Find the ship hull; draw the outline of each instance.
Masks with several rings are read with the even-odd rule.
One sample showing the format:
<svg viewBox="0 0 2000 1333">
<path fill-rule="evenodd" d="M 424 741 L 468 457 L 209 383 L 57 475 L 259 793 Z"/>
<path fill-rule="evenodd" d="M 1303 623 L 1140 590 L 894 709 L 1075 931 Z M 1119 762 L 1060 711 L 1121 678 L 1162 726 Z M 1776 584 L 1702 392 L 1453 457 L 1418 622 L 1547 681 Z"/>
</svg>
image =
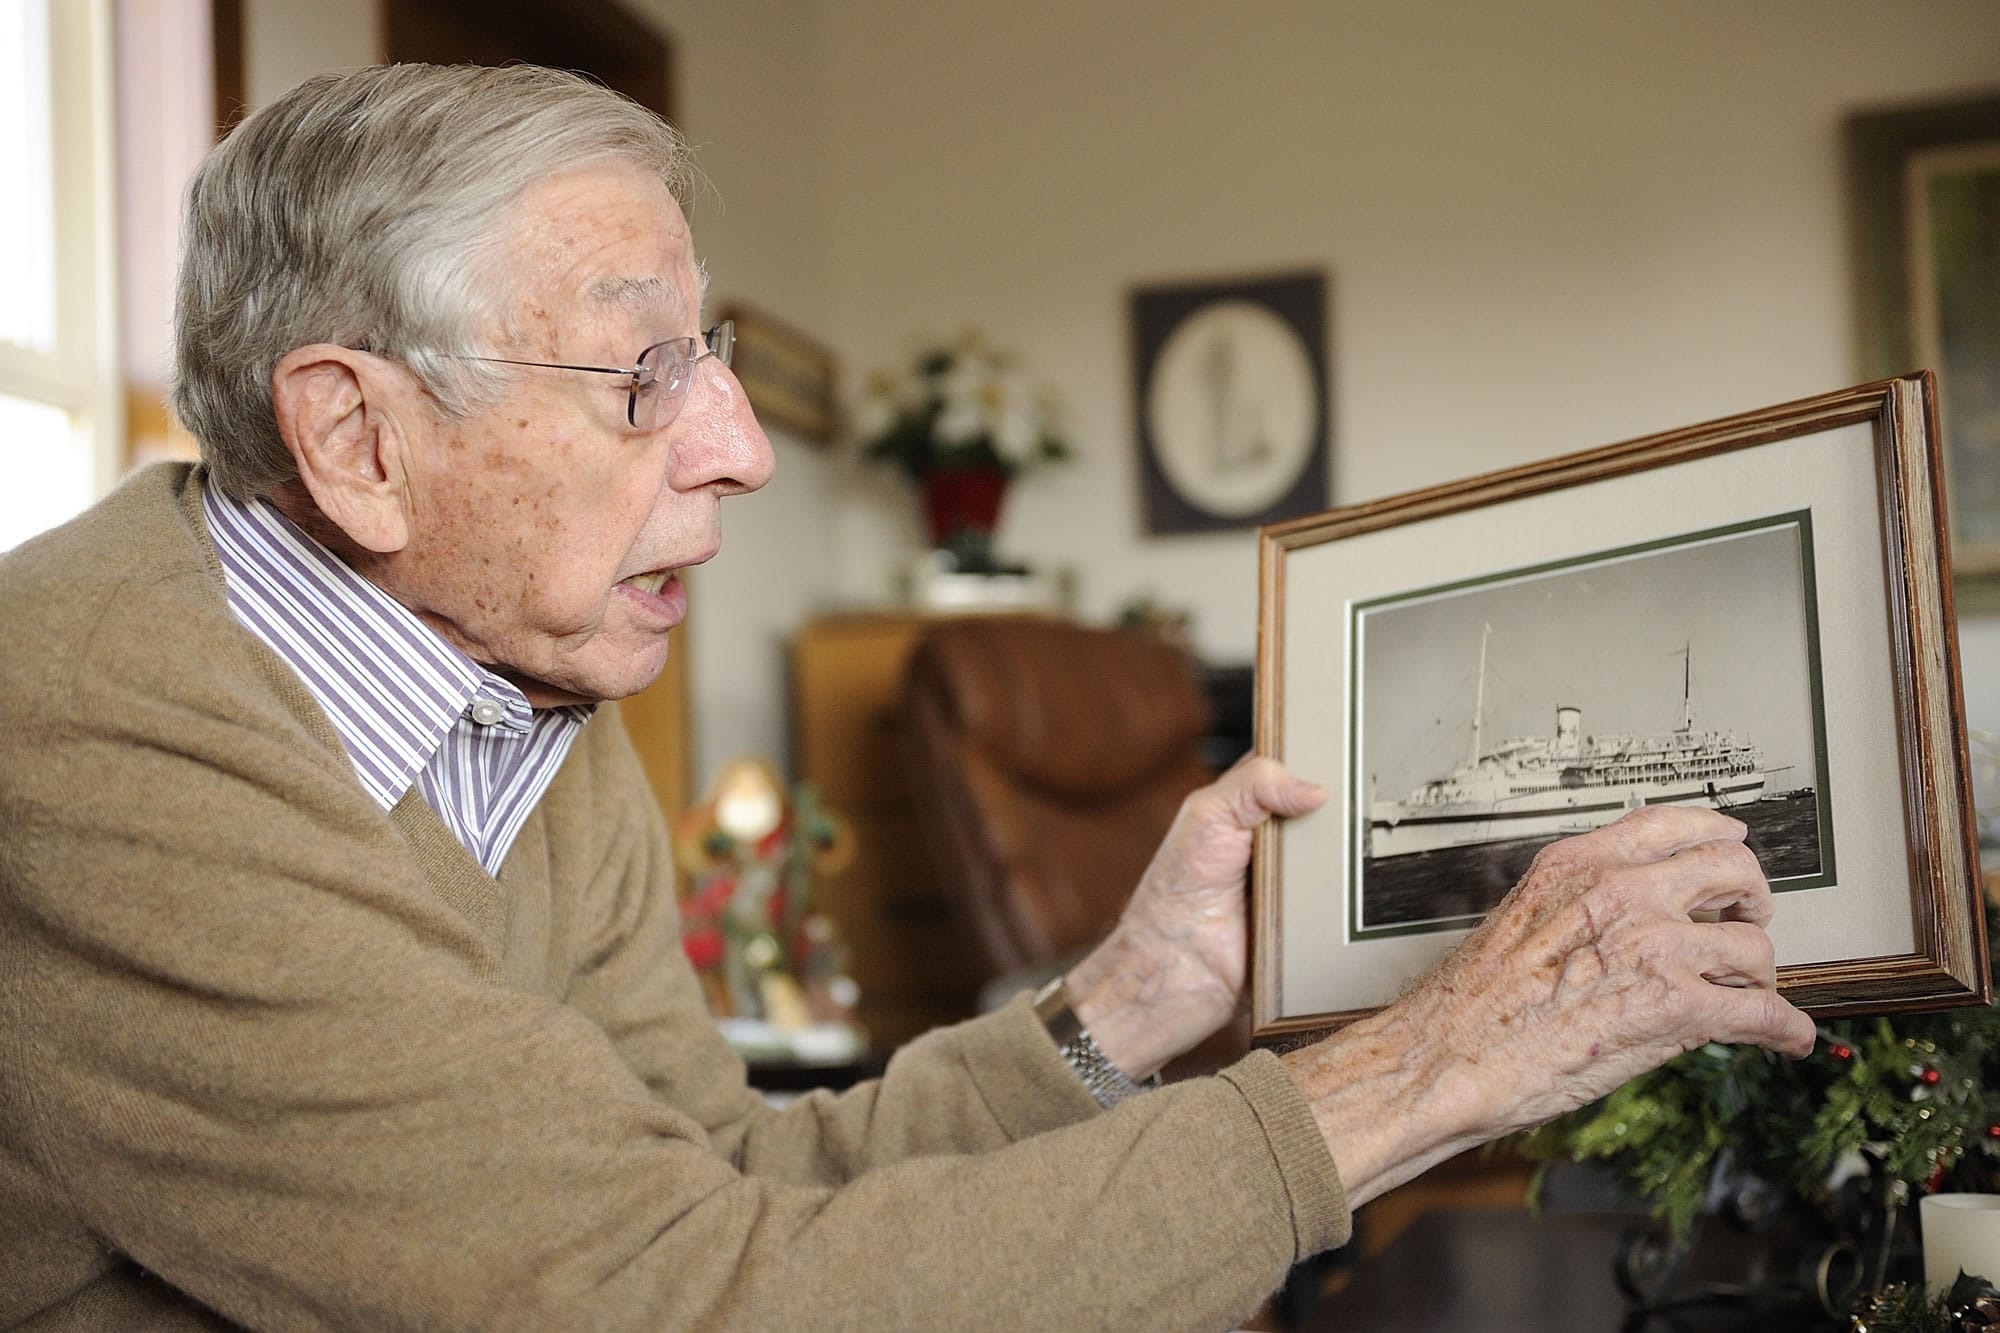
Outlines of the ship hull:
<svg viewBox="0 0 2000 1333">
<path fill-rule="evenodd" d="M 1589 831 L 1609 823 L 1633 809 L 1657 804 L 1683 804 L 1725 809 L 1761 798 L 1767 779 L 1761 771 L 1714 780 L 1561 789 L 1522 797 L 1412 807 L 1399 802 L 1377 802 L 1369 823 L 1366 855 L 1372 858 L 1393 857 L 1449 848 L 1565 836 Z"/>
</svg>

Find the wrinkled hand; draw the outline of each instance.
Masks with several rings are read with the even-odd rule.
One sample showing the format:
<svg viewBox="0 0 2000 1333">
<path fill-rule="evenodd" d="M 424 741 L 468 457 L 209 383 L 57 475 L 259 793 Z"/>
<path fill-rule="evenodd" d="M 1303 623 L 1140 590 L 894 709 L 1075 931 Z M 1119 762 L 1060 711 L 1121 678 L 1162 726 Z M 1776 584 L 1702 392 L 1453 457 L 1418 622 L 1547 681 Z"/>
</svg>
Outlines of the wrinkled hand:
<svg viewBox="0 0 2000 1333">
<path fill-rule="evenodd" d="M 1655 807 L 1634 813 L 1598 831 L 1545 848 L 1508 900 L 1408 999 L 1462 1057 L 1518 1068 L 1518 1098 L 1501 1130 L 1535 1125 L 1605 1094 L 1636 1075 L 1709 1041 L 1758 1043 L 1798 1057 L 1810 1053 L 1815 1037 L 1811 1021 L 1777 995 L 1772 943 L 1764 928 L 1772 917 L 1773 897 L 1739 822 L 1707 810 Z M 1717 921 L 1695 921 L 1695 912 L 1718 913 Z"/>
<path fill-rule="evenodd" d="M 1795 1057 L 1811 1052 L 1813 1022 L 1777 994 L 1772 944 L 1765 930 L 1773 911 L 1771 891 L 1737 821 L 1708 810 L 1650 806 L 1596 831 L 1544 847 L 1521 883 L 1451 955 L 1391 1007 L 1302 1054 L 1295 1069 L 1309 1093 L 1347 1065 L 1349 1085 L 1378 1081 L 1375 1117 L 1394 1118 L 1401 1100 L 1438 1140 L 1428 1158 L 1535 1125 L 1600 1097 L 1642 1072 L 1709 1041 L 1755 1043 Z M 1413 1098 L 1383 1066 L 1392 1056 L 1428 1090 Z M 1314 1101 L 1324 1130 L 1356 1107 L 1339 1110 Z"/>
<path fill-rule="evenodd" d="M 1327 798 L 1324 789 L 1294 777 L 1273 759 L 1246 756 L 1215 782 L 1188 795 L 1109 939 L 1067 975 L 1079 1015 L 1110 1059 L 1132 1077 L 1142 1078 L 1212 1033 L 1231 1017 L 1244 987 L 1247 964 L 1247 874 L 1255 830 L 1271 815 L 1292 816 L 1317 808 Z"/>
</svg>

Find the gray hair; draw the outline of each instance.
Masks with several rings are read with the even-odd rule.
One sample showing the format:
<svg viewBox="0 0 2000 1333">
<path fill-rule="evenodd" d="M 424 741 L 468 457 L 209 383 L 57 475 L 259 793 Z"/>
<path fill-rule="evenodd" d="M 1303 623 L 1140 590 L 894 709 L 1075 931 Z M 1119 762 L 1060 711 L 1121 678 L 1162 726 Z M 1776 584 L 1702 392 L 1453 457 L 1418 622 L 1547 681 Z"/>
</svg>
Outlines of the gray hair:
<svg viewBox="0 0 2000 1333">
<path fill-rule="evenodd" d="M 492 401 L 498 371 L 454 356 L 505 310 L 498 277 L 507 208 L 540 179 L 597 162 L 623 160 L 657 175 L 684 206 L 694 173 L 682 136 L 650 111 L 582 77 L 530 65 L 495 68 L 406 64 L 312 78 L 244 120 L 206 159 L 189 183 L 175 318 L 174 410 L 197 440 L 217 486 L 238 500 L 265 493 L 297 476 L 277 429 L 270 382 L 278 359 L 299 347 L 322 341 L 370 351 L 401 361 L 421 380 L 445 415 L 466 415 Z"/>
</svg>

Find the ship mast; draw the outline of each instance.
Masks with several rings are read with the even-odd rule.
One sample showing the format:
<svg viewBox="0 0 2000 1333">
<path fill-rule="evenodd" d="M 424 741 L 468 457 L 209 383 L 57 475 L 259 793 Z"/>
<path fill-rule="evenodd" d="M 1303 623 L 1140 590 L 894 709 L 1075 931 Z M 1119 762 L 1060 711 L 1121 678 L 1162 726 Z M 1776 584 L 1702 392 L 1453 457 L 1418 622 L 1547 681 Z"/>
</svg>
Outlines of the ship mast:
<svg viewBox="0 0 2000 1333">
<path fill-rule="evenodd" d="M 1684 641 L 1683 655 L 1684 659 L 1683 718 L 1680 730 L 1684 734 L 1692 732 L 1691 699 L 1691 641 Z"/>
<path fill-rule="evenodd" d="M 1491 631 L 1491 625 L 1488 621 L 1483 627 L 1478 681 L 1472 735 L 1472 747 L 1467 767 L 1477 767 L 1482 754 L 1483 699 L 1487 652 L 1487 644 Z"/>
</svg>

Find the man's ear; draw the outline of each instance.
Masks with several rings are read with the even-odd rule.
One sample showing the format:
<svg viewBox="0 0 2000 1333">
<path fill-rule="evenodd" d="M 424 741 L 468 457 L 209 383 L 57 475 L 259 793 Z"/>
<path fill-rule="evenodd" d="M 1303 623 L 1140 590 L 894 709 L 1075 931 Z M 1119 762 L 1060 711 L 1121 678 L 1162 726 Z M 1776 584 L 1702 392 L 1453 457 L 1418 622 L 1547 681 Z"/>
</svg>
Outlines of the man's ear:
<svg viewBox="0 0 2000 1333">
<path fill-rule="evenodd" d="M 390 365 L 373 355 L 332 344 L 314 344 L 294 349 L 279 360 L 273 372 L 271 389 L 278 430 L 294 459 L 301 482 L 324 517 L 365 550 L 385 555 L 401 549 L 409 540 L 406 486 L 407 440 L 402 429 L 408 407 L 400 402 L 407 392 Z"/>
</svg>

